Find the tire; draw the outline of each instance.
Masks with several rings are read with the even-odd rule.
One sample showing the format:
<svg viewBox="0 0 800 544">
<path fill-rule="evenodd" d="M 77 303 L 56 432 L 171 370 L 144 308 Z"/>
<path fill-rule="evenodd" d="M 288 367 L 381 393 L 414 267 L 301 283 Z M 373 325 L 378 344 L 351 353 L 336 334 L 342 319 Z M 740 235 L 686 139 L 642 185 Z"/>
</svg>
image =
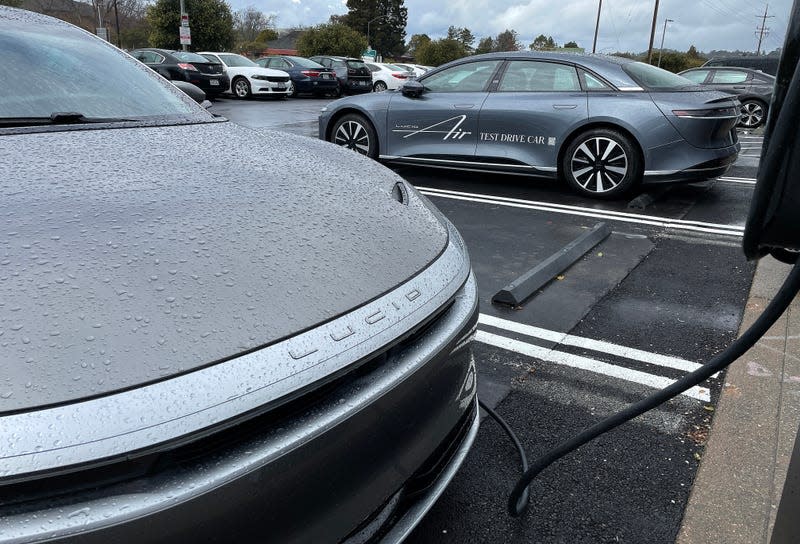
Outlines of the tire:
<svg viewBox="0 0 800 544">
<path fill-rule="evenodd" d="M 378 143 L 377 134 L 371 123 L 363 116 L 359 114 L 347 114 L 336 121 L 331 132 L 330 141 L 335 144 L 350 149 L 374 159 L 378 157 Z"/>
<path fill-rule="evenodd" d="M 334 90 L 329 94 L 334 98 L 338 98 L 342 96 L 342 91 L 341 86 L 337 86 L 335 90 Z"/>
<path fill-rule="evenodd" d="M 562 157 L 561 168 L 562 175 L 573 190 L 583 195 L 595 198 L 614 198 L 622 195 L 641 182 L 643 170 L 643 163 L 637 145 L 620 132 L 610 129 L 593 129 L 580 134 L 569 143 Z"/>
<path fill-rule="evenodd" d="M 251 97 L 251 88 L 249 83 L 247 79 L 243 77 L 236 77 L 231 84 L 231 89 L 233 94 L 235 98 L 242 99 L 246 99 Z"/>
<path fill-rule="evenodd" d="M 385 82 L 381 81 L 376 81 L 373 87 L 374 92 L 381 92 L 386 91 L 388 87 L 387 86 Z"/>
<path fill-rule="evenodd" d="M 289 86 L 290 84 L 290 92 L 286 94 L 289 97 L 296 98 L 298 95 L 297 89 L 295 85 L 290 80 Z"/>
<path fill-rule="evenodd" d="M 754 129 L 762 125 L 766 118 L 766 107 L 761 101 L 753 99 L 747 99 L 742 102 L 741 109 L 742 116 L 740 119 L 739 126 L 749 129 Z"/>
</svg>

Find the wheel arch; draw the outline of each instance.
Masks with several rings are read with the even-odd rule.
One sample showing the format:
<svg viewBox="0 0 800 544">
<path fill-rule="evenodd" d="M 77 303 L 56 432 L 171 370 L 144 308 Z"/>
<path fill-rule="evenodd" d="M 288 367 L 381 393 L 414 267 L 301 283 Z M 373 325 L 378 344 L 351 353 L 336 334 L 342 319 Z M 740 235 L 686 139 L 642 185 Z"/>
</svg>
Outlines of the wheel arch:
<svg viewBox="0 0 800 544">
<path fill-rule="evenodd" d="M 326 126 L 324 135 L 325 141 L 330 142 L 333 128 L 338 120 L 344 116 L 350 114 L 358 114 L 365 118 L 371 125 L 377 136 L 378 142 L 378 151 L 379 155 L 384 152 L 385 139 L 379 130 L 379 125 L 374 118 L 374 116 L 365 110 L 354 106 L 349 106 L 340 109 L 332 114 Z"/>
<path fill-rule="evenodd" d="M 580 134 L 589 130 L 600 129 L 610 129 L 619 132 L 628 138 L 637 151 L 641 162 L 643 171 L 646 170 L 646 163 L 643 149 L 639 140 L 632 131 L 624 126 L 617 123 L 606 121 L 601 121 L 597 120 L 581 125 L 573 129 L 563 140 L 559 149 L 556 162 L 558 177 L 563 178 L 562 166 L 564 155 L 571 142 Z"/>
</svg>

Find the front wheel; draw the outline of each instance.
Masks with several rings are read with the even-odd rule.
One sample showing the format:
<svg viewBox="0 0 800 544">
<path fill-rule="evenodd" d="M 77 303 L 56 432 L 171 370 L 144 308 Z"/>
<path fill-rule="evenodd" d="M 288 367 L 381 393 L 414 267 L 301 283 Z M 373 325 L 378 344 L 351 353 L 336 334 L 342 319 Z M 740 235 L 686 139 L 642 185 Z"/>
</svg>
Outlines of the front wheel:
<svg viewBox="0 0 800 544">
<path fill-rule="evenodd" d="M 373 88 L 374 92 L 382 92 L 387 90 L 387 86 L 385 82 L 381 81 L 378 81 L 374 84 Z"/>
<path fill-rule="evenodd" d="M 377 135 L 371 123 L 363 116 L 359 114 L 348 114 L 336 121 L 331 132 L 331 142 L 337 145 L 351 149 L 361 154 L 372 158 L 376 158 L 378 154 L 378 144 Z"/>
<path fill-rule="evenodd" d="M 250 85 L 246 78 L 241 77 L 234 80 L 232 87 L 233 93 L 236 98 L 243 99 L 249 98 L 251 94 L 251 90 Z"/>
<path fill-rule="evenodd" d="M 763 104 L 756 100 L 746 100 L 742 102 L 741 109 L 741 115 L 739 124 L 744 128 L 753 129 L 758 127 L 763 123 L 766 116 L 765 108 Z"/>
<path fill-rule="evenodd" d="M 570 142 L 563 155 L 561 169 L 564 177 L 573 190 L 584 195 L 596 198 L 615 198 L 625 193 L 642 180 L 643 165 L 638 150 L 628 137 L 613 129 L 593 129 L 580 134 Z"/>
</svg>

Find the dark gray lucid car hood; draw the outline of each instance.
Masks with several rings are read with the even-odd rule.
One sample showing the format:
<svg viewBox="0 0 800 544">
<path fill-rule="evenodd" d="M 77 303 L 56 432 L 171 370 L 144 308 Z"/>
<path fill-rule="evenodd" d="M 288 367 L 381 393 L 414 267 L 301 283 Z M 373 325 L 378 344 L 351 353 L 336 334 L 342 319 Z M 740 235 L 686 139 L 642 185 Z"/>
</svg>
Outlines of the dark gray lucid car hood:
<svg viewBox="0 0 800 544">
<path fill-rule="evenodd" d="M 284 134 L 255 132 L 227 123 L 106 130 L 77 130 L 0 136 L 0 353 L 0 414 L 24 410 L 122 390 L 200 368 L 306 330 L 364 304 L 408 279 L 434 261 L 447 243 L 447 230 L 419 199 L 404 205 L 390 196 L 397 178 L 375 162 L 324 142 Z"/>
</svg>

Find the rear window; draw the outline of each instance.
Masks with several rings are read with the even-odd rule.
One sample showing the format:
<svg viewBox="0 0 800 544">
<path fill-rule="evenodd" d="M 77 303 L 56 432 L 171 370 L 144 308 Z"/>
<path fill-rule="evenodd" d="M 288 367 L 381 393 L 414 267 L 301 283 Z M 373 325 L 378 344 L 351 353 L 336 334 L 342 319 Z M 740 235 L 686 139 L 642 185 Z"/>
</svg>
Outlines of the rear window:
<svg viewBox="0 0 800 544">
<path fill-rule="evenodd" d="M 653 90 L 661 90 L 676 89 L 695 86 L 697 84 L 686 78 L 654 66 L 640 62 L 631 62 L 623 65 L 622 68 L 631 78 L 643 88 Z"/>
<path fill-rule="evenodd" d="M 187 62 L 208 63 L 209 60 L 202 56 L 198 54 L 194 53 L 181 51 L 171 53 L 174 57 L 182 61 Z"/>
<path fill-rule="evenodd" d="M 291 60 L 295 65 L 305 68 L 324 68 L 321 64 L 306 58 L 299 57 L 295 57 L 285 57 Z"/>
<path fill-rule="evenodd" d="M 346 63 L 348 68 L 355 69 L 359 69 L 366 68 L 366 64 L 362 61 L 354 60 L 347 60 Z"/>
</svg>

